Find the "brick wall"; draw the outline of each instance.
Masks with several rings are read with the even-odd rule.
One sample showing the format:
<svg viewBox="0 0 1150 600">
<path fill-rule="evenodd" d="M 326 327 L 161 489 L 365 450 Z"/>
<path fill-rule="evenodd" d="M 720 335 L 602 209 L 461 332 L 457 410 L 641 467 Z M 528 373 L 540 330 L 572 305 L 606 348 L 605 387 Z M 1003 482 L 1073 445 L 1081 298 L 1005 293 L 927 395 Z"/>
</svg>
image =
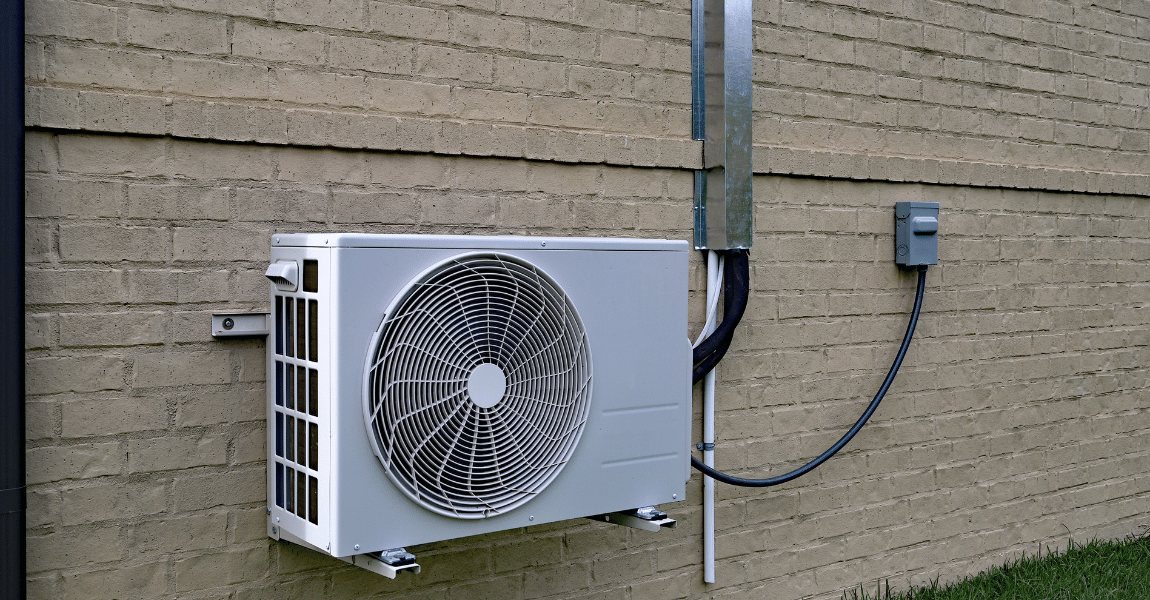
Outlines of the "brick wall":
<svg viewBox="0 0 1150 600">
<path fill-rule="evenodd" d="M 1150 494 L 1150 148 L 1150 2 L 1109 2 L 756 2 L 756 218 L 751 307 L 719 374 L 718 465 L 744 474 L 776 473 L 822 451 L 855 418 L 889 366 L 913 296 L 913 277 L 893 266 L 891 205 L 901 199 L 942 203 L 940 265 L 930 271 L 923 319 L 903 371 L 875 418 L 843 453 L 806 478 L 766 492 L 718 486 L 718 584 L 701 583 L 700 480 L 683 503 L 666 506 L 681 525 L 656 534 L 576 520 L 414 548 L 425 572 L 392 581 L 265 537 L 263 342 L 210 338 L 212 312 L 267 310 L 264 270 L 272 231 L 336 231 L 566 235 L 691 238 L 692 173 L 701 147 L 689 138 L 689 3 L 477 0 L 407 2 L 174 0 L 149 2 L 34 0 L 27 4 L 27 390 L 29 591 L 33 598 L 280 597 L 497 598 L 838 598 L 841 589 L 881 577 L 899 584 L 962 576 L 1044 543 L 1130 533 L 1147 523 Z M 692 332 L 702 318 L 700 259 L 692 261 Z"/>
</svg>

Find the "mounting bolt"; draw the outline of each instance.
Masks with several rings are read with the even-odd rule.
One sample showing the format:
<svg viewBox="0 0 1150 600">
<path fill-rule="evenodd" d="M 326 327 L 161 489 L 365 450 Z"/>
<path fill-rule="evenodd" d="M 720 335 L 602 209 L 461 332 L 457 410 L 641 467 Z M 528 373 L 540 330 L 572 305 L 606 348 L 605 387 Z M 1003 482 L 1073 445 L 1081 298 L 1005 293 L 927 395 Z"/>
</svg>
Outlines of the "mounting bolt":
<svg viewBox="0 0 1150 600">
<path fill-rule="evenodd" d="M 271 509 L 269 508 L 266 509 L 266 514 L 269 515 L 271 514 Z"/>
<path fill-rule="evenodd" d="M 278 534 L 278 527 L 273 526 L 272 531 L 273 534 Z"/>
<path fill-rule="evenodd" d="M 222 325 L 225 330 L 230 330 L 234 327 L 235 323 L 233 319 L 229 317 L 230 318 L 226 318 L 222 321 Z"/>
<path fill-rule="evenodd" d="M 529 521 L 533 521 L 534 520 L 534 516 L 529 516 Z"/>
<path fill-rule="evenodd" d="M 358 544 L 354 545 L 354 550 L 358 551 L 359 549 L 360 551 L 360 546 L 361 545 Z"/>
<path fill-rule="evenodd" d="M 677 499 L 677 494 L 672 494 L 672 499 Z"/>
<path fill-rule="evenodd" d="M 541 241 L 541 245 L 545 247 L 547 243 L 546 241 Z"/>
<path fill-rule="evenodd" d="M 277 523 L 281 521 L 280 517 L 276 517 L 275 520 Z"/>
</svg>

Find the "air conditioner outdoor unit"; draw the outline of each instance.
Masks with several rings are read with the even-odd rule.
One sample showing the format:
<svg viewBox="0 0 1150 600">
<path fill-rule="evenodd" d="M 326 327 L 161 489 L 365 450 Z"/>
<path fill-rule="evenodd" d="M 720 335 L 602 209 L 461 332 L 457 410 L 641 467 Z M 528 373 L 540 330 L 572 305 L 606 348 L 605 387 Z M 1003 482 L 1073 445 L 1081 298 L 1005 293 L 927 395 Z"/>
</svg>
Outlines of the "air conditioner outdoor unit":
<svg viewBox="0 0 1150 600">
<path fill-rule="evenodd" d="M 681 241 L 618 239 L 339 234 L 274 234 L 270 268 L 272 313 L 268 346 L 268 534 L 344 559 L 406 546 L 683 500 L 689 474 L 690 350 L 687 334 L 688 244 Z"/>
</svg>

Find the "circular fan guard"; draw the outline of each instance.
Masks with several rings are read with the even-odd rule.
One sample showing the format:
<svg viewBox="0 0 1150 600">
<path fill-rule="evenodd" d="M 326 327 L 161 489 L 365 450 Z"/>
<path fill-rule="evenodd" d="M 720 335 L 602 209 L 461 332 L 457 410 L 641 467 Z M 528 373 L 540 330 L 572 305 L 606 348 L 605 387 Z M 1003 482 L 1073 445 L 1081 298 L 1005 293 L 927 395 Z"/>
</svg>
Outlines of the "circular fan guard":
<svg viewBox="0 0 1150 600">
<path fill-rule="evenodd" d="M 389 477 L 415 502 L 434 512 L 458 518 L 479 519 L 507 512 L 529 501 L 553 481 L 571 456 L 582 433 L 590 409 L 591 361 L 584 326 L 568 297 L 546 273 L 519 258 L 495 252 L 463 254 L 437 264 L 414 279 L 389 307 L 371 345 L 365 380 L 364 409 L 369 438 Z"/>
</svg>

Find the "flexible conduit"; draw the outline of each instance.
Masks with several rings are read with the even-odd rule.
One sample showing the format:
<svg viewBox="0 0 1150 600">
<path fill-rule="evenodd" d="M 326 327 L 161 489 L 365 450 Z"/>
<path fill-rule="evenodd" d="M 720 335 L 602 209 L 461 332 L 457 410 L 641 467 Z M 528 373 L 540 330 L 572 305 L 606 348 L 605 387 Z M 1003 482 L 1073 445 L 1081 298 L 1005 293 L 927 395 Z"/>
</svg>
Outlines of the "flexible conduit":
<svg viewBox="0 0 1150 600">
<path fill-rule="evenodd" d="M 925 289 L 927 266 L 919 266 L 915 302 L 907 329 L 895 359 L 878 391 L 864 412 L 850 429 L 833 445 L 817 457 L 800 467 L 782 475 L 763 479 L 749 479 L 730 475 L 717 470 L 692 456 L 691 461 L 692 466 L 711 478 L 733 485 L 745 487 L 768 487 L 788 482 L 812 471 L 834 455 L 853 439 L 877 409 L 893 382 L 909 348 L 919 317 Z"/>
</svg>

